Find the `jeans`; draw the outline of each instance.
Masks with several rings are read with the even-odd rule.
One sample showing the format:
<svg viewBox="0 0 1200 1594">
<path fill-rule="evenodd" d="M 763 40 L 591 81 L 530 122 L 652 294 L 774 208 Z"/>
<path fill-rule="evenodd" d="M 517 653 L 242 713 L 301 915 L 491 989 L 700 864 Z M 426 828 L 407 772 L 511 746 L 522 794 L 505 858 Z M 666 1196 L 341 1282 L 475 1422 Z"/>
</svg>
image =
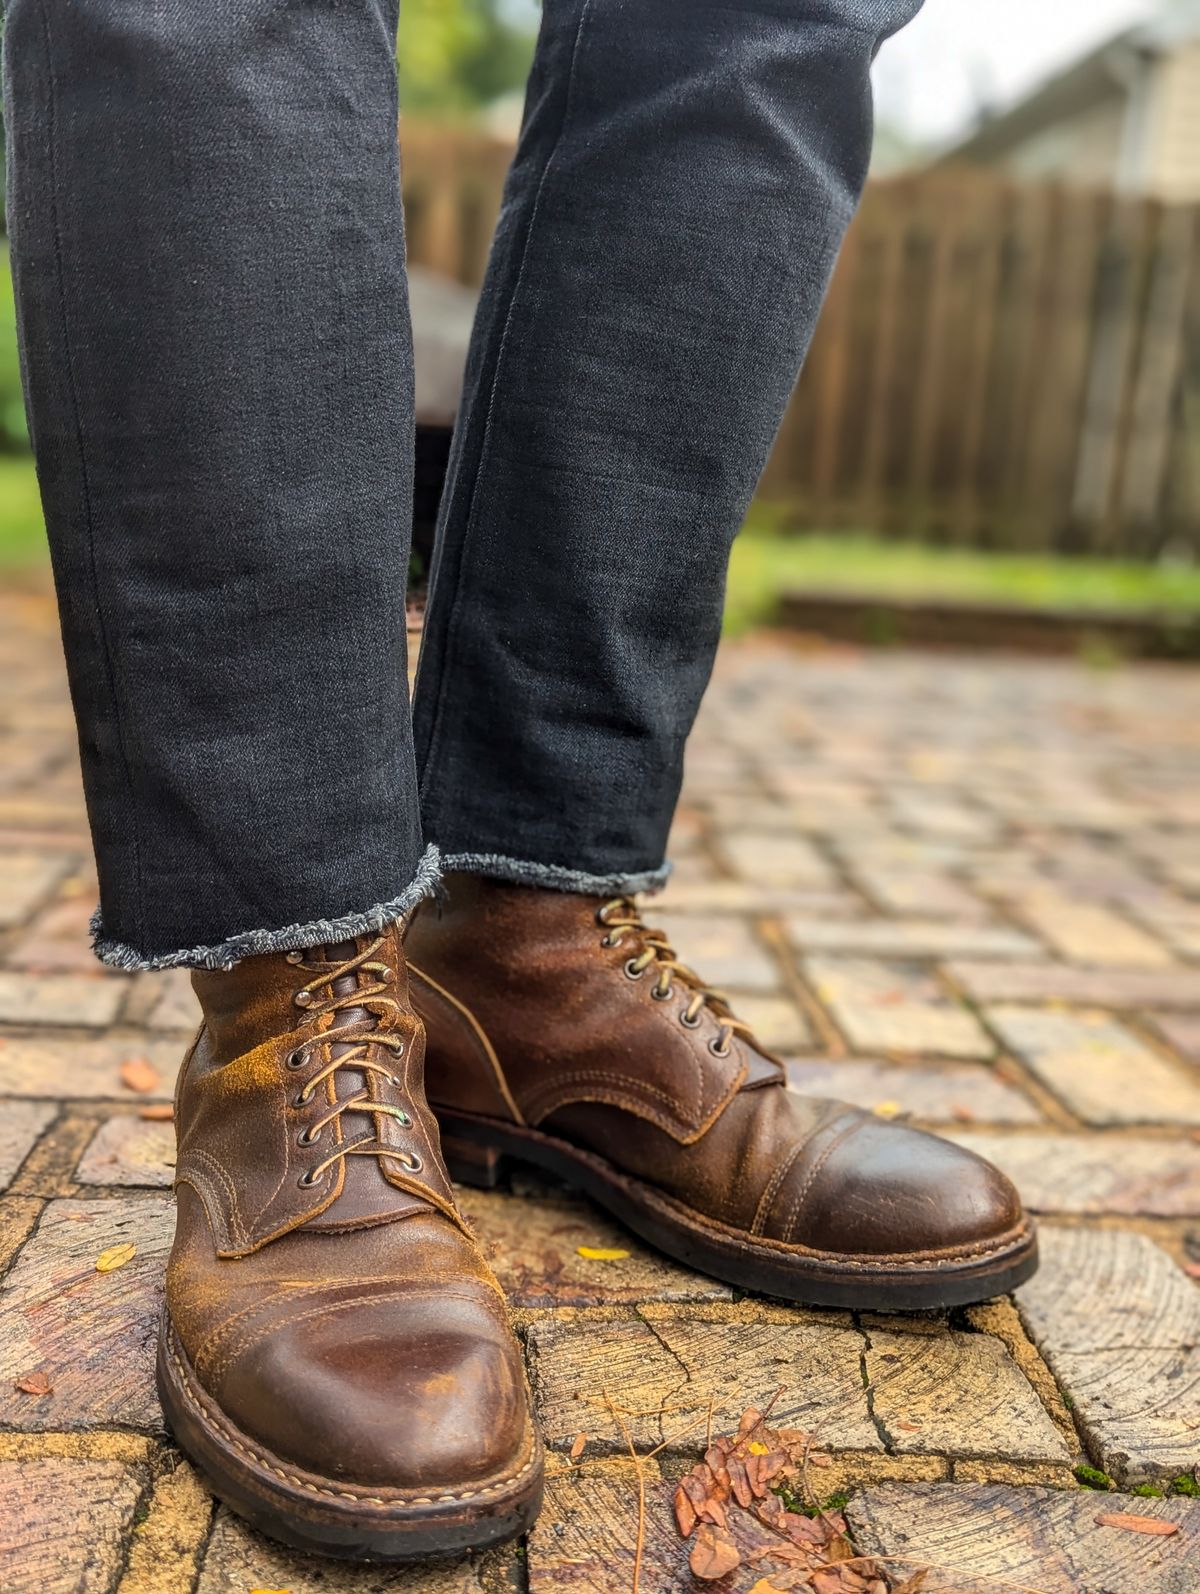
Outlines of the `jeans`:
<svg viewBox="0 0 1200 1594">
<path fill-rule="evenodd" d="M 439 535 L 412 718 L 406 682 L 405 591 L 411 509 L 413 376 L 396 137 L 395 0 L 8 0 L 5 51 L 10 233 L 29 419 L 45 507 L 100 884 L 96 950 L 119 967 L 228 966 L 242 956 L 342 939 L 395 919 L 431 888 L 440 865 L 582 892 L 634 890 L 660 882 L 685 745 L 717 644 L 727 558 L 797 375 L 870 154 L 869 65 L 881 39 L 911 16 L 915 0 L 546 0 L 521 133 L 474 330 Z"/>
</svg>

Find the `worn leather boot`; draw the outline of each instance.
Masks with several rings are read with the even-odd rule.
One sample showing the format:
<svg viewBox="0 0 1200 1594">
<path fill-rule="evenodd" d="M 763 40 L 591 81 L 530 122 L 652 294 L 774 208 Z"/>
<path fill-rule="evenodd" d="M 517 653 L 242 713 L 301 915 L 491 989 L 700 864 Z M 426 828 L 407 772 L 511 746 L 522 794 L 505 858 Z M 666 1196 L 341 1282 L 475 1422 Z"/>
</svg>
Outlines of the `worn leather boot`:
<svg viewBox="0 0 1200 1594">
<path fill-rule="evenodd" d="M 423 1086 L 424 1031 L 410 1004 L 399 932 L 395 928 L 320 952 L 254 957 L 228 972 L 193 975 L 205 1021 L 181 1071 L 176 1100 L 178 1218 L 158 1360 L 160 1399 L 181 1446 L 208 1474 L 218 1495 L 265 1532 L 293 1546 L 332 1555 L 397 1560 L 458 1552 L 509 1537 L 531 1524 L 540 1503 L 542 1459 L 531 1419 L 523 1367 L 502 1294 L 455 1204 Z"/>
<path fill-rule="evenodd" d="M 1033 1274 L 1037 1261 L 1035 1233 L 1010 1182 L 989 1163 L 945 1141 L 836 1101 L 806 1098 L 786 1087 L 782 1065 L 643 921 L 630 898 L 602 899 L 457 876 L 448 877 L 445 899 L 423 904 L 409 932 L 408 949 L 414 1004 L 426 1023 L 430 1057 L 428 1084 L 451 1171 L 458 1180 L 494 1184 L 509 1158 L 535 1163 L 586 1191 L 642 1237 L 679 1261 L 740 1287 L 815 1305 L 902 1310 L 949 1307 L 1005 1292 Z"/>
</svg>

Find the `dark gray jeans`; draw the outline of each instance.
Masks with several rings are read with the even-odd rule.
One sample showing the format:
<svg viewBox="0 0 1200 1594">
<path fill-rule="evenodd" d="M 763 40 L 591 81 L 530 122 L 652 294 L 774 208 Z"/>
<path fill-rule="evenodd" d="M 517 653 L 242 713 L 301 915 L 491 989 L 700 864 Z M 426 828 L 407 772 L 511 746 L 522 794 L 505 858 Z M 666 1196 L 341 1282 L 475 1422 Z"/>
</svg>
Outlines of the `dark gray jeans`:
<svg viewBox="0 0 1200 1594">
<path fill-rule="evenodd" d="M 869 158 L 871 57 L 919 0 L 547 0 L 522 131 L 478 315 L 440 533 L 412 726 L 406 682 L 405 606 L 412 468 L 412 366 L 396 141 L 395 0 L 8 0 L 5 57 L 10 229 L 30 421 L 50 538 L 101 888 L 97 951 L 118 966 L 225 965 L 246 954 L 331 941 L 391 920 L 429 889 L 441 864 L 544 885 L 609 892 L 659 881 L 684 750 L 718 640 L 726 559 L 794 382 Z"/>
</svg>

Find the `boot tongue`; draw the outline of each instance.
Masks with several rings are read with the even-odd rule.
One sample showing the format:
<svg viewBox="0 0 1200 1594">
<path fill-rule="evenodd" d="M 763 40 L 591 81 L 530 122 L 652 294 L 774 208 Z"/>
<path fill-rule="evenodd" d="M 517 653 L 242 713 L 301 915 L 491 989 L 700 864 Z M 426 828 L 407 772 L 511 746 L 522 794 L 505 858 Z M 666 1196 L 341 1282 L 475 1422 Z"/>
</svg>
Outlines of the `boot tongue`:
<svg viewBox="0 0 1200 1594">
<path fill-rule="evenodd" d="M 325 1213 L 306 1222 L 305 1229 L 328 1230 L 364 1226 L 406 1215 L 421 1204 L 397 1191 L 384 1176 L 378 1157 L 352 1154 L 344 1159 L 344 1180 L 341 1193 Z M 331 1077 L 331 1086 L 342 1099 L 365 1089 L 373 1099 L 382 1095 L 380 1078 L 369 1071 L 347 1065 Z M 368 1132 L 380 1138 L 384 1133 L 385 1115 L 372 1118 L 362 1111 L 349 1110 L 341 1118 L 342 1137 L 351 1141 Z M 378 1024 L 366 1007 L 347 1006 L 339 1008 L 333 1021 L 338 1029 L 366 1021 Z M 330 963 L 344 963 L 354 957 L 360 948 L 353 941 L 327 945 L 319 954 Z M 329 986 L 330 995 L 347 996 L 361 986 L 357 971 L 339 977 Z M 358 1042 L 339 1042 L 328 1048 L 332 1060 L 353 1050 Z"/>
</svg>

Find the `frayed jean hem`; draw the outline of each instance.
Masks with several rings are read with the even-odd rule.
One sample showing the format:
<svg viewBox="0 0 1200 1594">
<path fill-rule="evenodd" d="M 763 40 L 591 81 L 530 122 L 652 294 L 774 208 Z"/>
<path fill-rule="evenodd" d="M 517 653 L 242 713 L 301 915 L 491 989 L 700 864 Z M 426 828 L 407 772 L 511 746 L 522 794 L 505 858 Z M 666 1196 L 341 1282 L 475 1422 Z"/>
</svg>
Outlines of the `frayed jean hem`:
<svg viewBox="0 0 1200 1594">
<path fill-rule="evenodd" d="M 627 874 L 594 874 L 561 866 L 545 864 L 487 853 L 444 854 L 441 867 L 445 873 L 464 872 L 481 875 L 516 884 L 550 889 L 562 892 L 601 896 L 630 895 L 662 888 L 669 876 L 672 865 L 667 861 L 657 869 Z"/>
<path fill-rule="evenodd" d="M 238 933 L 220 944 L 146 956 L 130 945 L 105 938 L 99 908 L 91 920 L 92 946 L 98 958 L 108 966 L 132 973 L 181 967 L 227 971 L 245 958 L 333 944 L 380 930 L 408 914 L 419 902 L 435 893 L 442 874 L 437 847 L 429 846 L 422 855 L 411 883 L 400 896 L 357 913 L 352 913 L 272 930 L 259 929 Z"/>
</svg>

